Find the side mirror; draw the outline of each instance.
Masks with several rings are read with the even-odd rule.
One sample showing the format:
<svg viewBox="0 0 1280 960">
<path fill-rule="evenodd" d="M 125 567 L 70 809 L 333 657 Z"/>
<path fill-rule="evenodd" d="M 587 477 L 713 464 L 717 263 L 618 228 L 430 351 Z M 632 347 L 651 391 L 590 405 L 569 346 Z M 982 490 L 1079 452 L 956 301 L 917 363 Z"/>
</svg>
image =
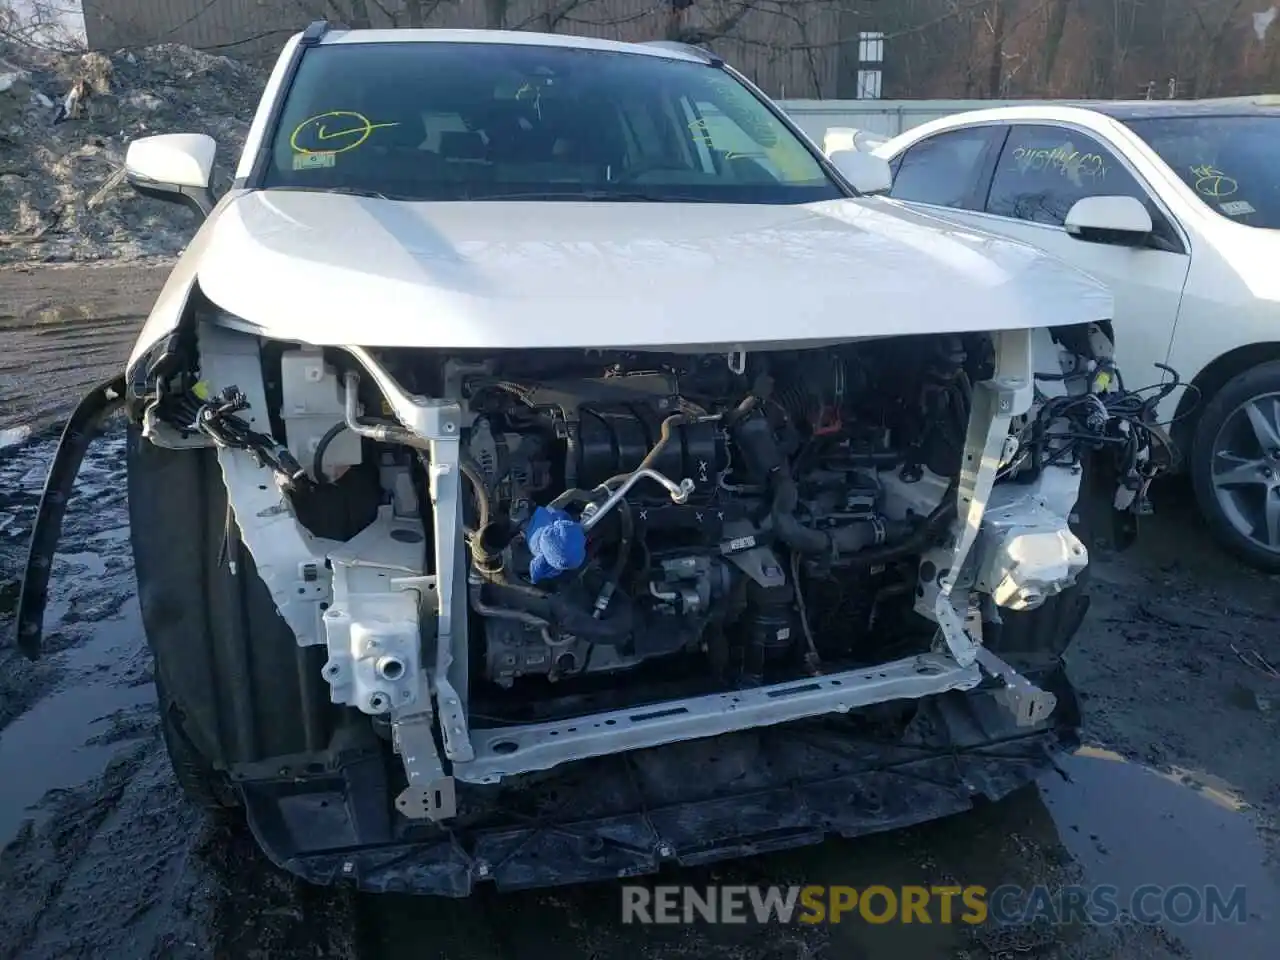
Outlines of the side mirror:
<svg viewBox="0 0 1280 960">
<path fill-rule="evenodd" d="M 860 194 L 887 193 L 892 187 L 893 175 L 888 161 L 872 154 L 846 149 L 839 149 L 831 152 L 827 157 L 836 168 Z"/>
<path fill-rule="evenodd" d="M 1065 219 L 1065 228 L 1068 234 L 1083 241 L 1131 246 L 1143 246 L 1151 236 L 1154 226 L 1149 211 L 1141 201 L 1131 196 L 1095 196 L 1082 198 L 1071 207 Z"/>
<path fill-rule="evenodd" d="M 888 142 L 889 137 L 853 127 L 830 127 L 825 130 L 823 141 L 823 154 L 829 157 L 838 150 L 852 150 L 869 153 Z"/>
<path fill-rule="evenodd" d="M 850 127 L 830 127 L 825 130 L 822 147 L 824 155 L 829 157 L 838 150 L 856 150 L 858 129 Z"/>
<path fill-rule="evenodd" d="M 211 183 L 216 143 L 211 137 L 201 134 L 164 134 L 137 139 L 129 144 L 125 161 L 126 178 L 135 190 L 145 196 L 188 205 L 202 218 L 208 216 L 215 204 Z"/>
</svg>

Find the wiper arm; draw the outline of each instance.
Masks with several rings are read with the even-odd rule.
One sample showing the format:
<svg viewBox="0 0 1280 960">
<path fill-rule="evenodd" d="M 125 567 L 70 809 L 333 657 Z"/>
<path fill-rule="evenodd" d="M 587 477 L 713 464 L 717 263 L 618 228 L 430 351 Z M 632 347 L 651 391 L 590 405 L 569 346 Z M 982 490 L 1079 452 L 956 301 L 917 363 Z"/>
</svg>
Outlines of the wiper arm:
<svg viewBox="0 0 1280 960">
<path fill-rule="evenodd" d="M 332 192 L 350 196 L 374 198 L 386 200 L 391 200 L 393 197 L 376 190 L 351 187 L 338 187 L 324 192 Z"/>
<path fill-rule="evenodd" d="M 716 203 L 721 201 L 698 196 L 679 194 L 669 194 L 657 195 L 640 191 L 566 190 L 529 191 L 495 194 L 482 193 L 477 195 L 467 193 L 446 197 L 412 196 L 385 193 L 371 189 L 348 186 L 300 186 L 290 185 L 266 188 L 272 190 L 300 192 L 327 193 L 392 201 L 436 201 L 440 202 L 457 201 L 470 202 L 517 200 L 562 200 L 592 202 Z"/>
<path fill-rule="evenodd" d="M 333 186 L 329 187 L 313 186 L 295 186 L 292 185 L 268 188 L 269 189 L 299 192 L 328 193 L 341 195 L 389 200 L 409 200 L 413 198 L 399 195 L 389 195 L 375 190 L 348 186 Z"/>
<path fill-rule="evenodd" d="M 589 202 L 612 202 L 699 203 L 715 203 L 719 201 L 701 197 L 679 194 L 669 194 L 659 195 L 637 191 L 614 192 L 597 190 L 577 191 L 564 190 L 560 191 L 548 190 L 497 194 L 482 194 L 469 198 L 476 201 L 531 200 L 571 200 Z"/>
</svg>

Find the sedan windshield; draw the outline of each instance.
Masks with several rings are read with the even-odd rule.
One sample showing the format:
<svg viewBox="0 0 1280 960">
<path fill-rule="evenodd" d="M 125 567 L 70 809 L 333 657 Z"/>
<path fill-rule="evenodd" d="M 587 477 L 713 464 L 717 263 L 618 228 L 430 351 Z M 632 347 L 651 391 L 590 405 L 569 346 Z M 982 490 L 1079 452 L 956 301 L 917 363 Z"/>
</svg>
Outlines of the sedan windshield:
<svg viewBox="0 0 1280 960">
<path fill-rule="evenodd" d="M 1236 222 L 1260 228 L 1280 229 L 1280 180 L 1275 175 L 1275 159 L 1280 152 L 1280 114 L 1169 117 L 1130 120 L 1127 125 L 1148 143 L 1210 209 Z"/>
<path fill-rule="evenodd" d="M 261 185 L 417 200 L 601 200 L 793 204 L 843 197 L 809 149 L 754 94 L 722 69 L 706 64 L 631 53 L 526 44 L 395 42 L 323 45 L 305 53 L 273 136 L 271 161 Z"/>
</svg>

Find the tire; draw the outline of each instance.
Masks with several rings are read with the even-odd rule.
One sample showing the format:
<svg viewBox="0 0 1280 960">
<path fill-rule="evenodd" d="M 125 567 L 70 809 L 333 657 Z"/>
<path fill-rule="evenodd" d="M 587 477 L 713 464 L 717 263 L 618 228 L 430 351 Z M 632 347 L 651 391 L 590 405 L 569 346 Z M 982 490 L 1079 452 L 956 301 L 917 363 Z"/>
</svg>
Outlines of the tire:
<svg viewBox="0 0 1280 960">
<path fill-rule="evenodd" d="M 211 762 L 200 753 L 182 728 L 180 707 L 166 694 L 157 663 L 155 677 L 161 732 L 175 777 L 184 794 L 193 805 L 206 812 L 221 813 L 240 807 L 239 799 L 225 775 L 215 769 Z"/>
<path fill-rule="evenodd" d="M 1188 467 L 1197 503 L 1214 538 L 1224 548 L 1250 566 L 1269 572 L 1280 572 L 1280 536 L 1269 547 L 1262 542 L 1267 505 L 1280 512 L 1280 445 L 1265 450 L 1248 418 L 1247 407 L 1263 398 L 1265 408 L 1275 410 L 1276 433 L 1280 434 L 1280 362 L 1271 362 L 1255 366 L 1227 382 L 1209 401 L 1201 414 L 1192 441 Z M 1256 468 L 1257 480 L 1229 486 L 1219 486 L 1223 474 L 1238 457 L 1243 468 L 1256 457 L 1256 466 L 1236 473 L 1251 475 Z M 1242 521 L 1256 519 L 1252 534 L 1241 528 Z M 1274 394 L 1274 406 L 1265 399 Z"/>
</svg>

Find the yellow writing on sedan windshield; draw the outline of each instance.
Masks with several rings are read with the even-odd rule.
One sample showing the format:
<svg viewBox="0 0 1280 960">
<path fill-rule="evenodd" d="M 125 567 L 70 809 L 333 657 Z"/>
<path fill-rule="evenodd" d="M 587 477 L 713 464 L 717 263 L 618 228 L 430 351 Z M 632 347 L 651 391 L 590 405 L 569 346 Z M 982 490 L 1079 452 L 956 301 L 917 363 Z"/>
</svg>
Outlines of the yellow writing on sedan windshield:
<svg viewBox="0 0 1280 960">
<path fill-rule="evenodd" d="M 318 153 L 337 154 L 356 149 L 366 142 L 374 130 L 399 126 L 396 122 L 375 123 L 363 114 L 352 111 L 331 111 L 307 118 L 295 127 L 290 138 L 290 145 L 295 153 L 304 154 Z"/>
<path fill-rule="evenodd" d="M 1017 147 L 1013 152 L 1013 157 L 1019 173 L 1045 170 L 1058 173 L 1081 187 L 1081 177 L 1105 179 L 1108 169 L 1101 155 L 1094 153 L 1081 153 L 1069 141 L 1054 148 Z"/>
<path fill-rule="evenodd" d="M 1220 200 L 1231 196 L 1238 191 L 1238 182 L 1210 164 L 1204 164 L 1190 168 L 1195 181 L 1194 186 L 1196 192 L 1203 196 Z"/>
</svg>

